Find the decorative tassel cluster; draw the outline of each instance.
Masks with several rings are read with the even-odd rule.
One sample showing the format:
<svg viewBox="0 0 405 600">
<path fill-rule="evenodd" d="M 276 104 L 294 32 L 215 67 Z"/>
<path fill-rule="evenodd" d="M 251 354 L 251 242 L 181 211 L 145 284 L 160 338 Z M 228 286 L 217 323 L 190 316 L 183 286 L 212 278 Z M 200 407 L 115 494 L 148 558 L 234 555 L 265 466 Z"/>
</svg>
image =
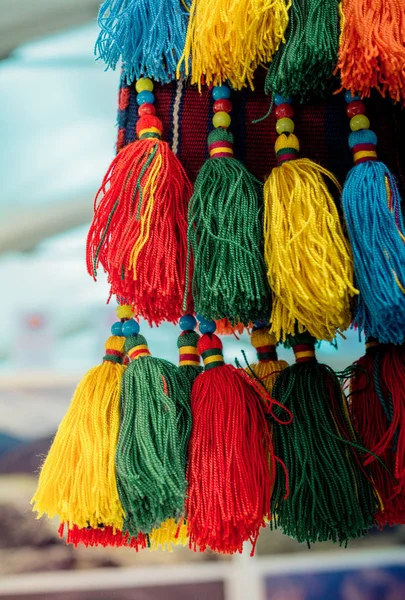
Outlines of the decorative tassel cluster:
<svg viewBox="0 0 405 600">
<path fill-rule="evenodd" d="M 342 0 L 341 25 L 342 29 L 339 52 L 339 68 L 342 85 L 353 94 L 359 93 L 361 97 L 369 96 L 372 88 L 376 88 L 383 94 L 388 93 L 394 101 L 403 102 L 405 98 L 405 12 L 402 0 Z"/>
<path fill-rule="evenodd" d="M 373 454 L 365 457 L 364 464 L 368 466 L 373 480 L 382 500 L 381 506 L 375 517 L 380 527 L 405 523 L 405 353 L 404 346 L 382 345 L 372 338 L 366 342 L 366 354 L 354 363 L 350 383 L 350 412 L 353 422 L 365 445 Z"/>
<path fill-rule="evenodd" d="M 348 242 L 344 236 L 336 206 L 328 188 L 325 177 L 340 190 L 340 186 L 334 176 L 321 166 L 306 158 L 296 159 L 300 143 L 294 133 L 293 112 L 290 106 L 291 100 L 277 96 L 277 131 L 279 135 L 275 147 L 279 166 L 273 169 L 264 186 L 264 223 L 265 245 L 264 252 L 269 282 L 274 294 L 271 318 L 271 330 L 277 338 L 285 340 L 287 335 L 294 333 L 297 321 L 299 332 L 306 330 L 320 339 L 332 340 L 338 329 L 346 330 L 351 321 L 350 297 L 358 292 L 353 285 L 353 262 Z M 290 117 L 283 116 L 288 109 Z"/>
<path fill-rule="evenodd" d="M 379 507 L 378 498 L 369 475 L 362 465 L 362 458 L 365 451 L 359 438 L 351 424 L 345 397 L 339 381 L 332 369 L 316 361 L 314 347 L 315 339 L 307 334 L 298 334 L 288 340 L 295 353 L 296 363 L 282 371 L 275 383 L 272 395 L 282 406 L 289 409 L 295 417 L 289 426 L 280 426 L 275 422 L 273 428 L 276 454 L 283 460 L 289 474 L 290 496 L 285 498 L 286 489 L 281 472 L 276 478 L 271 504 L 274 526 L 300 542 L 310 543 L 330 540 L 344 545 L 351 539 L 364 535 L 373 524 L 373 517 Z M 276 416 L 280 409 L 275 407 Z"/>
<path fill-rule="evenodd" d="M 189 248 L 194 256 L 194 272 L 192 288 L 195 310 L 206 319 L 222 319 L 226 317 L 232 324 L 238 322 L 246 324 L 269 315 L 271 304 L 271 296 L 266 279 L 264 262 L 260 247 L 262 239 L 262 222 L 261 207 L 262 185 L 233 155 L 233 136 L 227 129 L 231 121 L 228 112 L 220 111 L 214 114 L 213 122 L 216 129 L 209 134 L 208 143 L 210 158 L 206 161 L 198 175 L 189 207 L 189 224 L 188 228 Z M 224 86 L 212 89 L 215 101 L 230 96 L 229 88 Z"/>
<path fill-rule="evenodd" d="M 136 313 L 151 323 L 158 324 L 165 320 L 175 322 L 183 315 L 182 304 L 186 278 L 187 232 L 187 206 L 192 193 L 192 186 L 182 166 L 166 142 L 162 141 L 163 125 L 155 115 L 153 94 L 143 87 L 153 88 L 152 82 L 147 79 L 137 82 L 138 89 L 139 117 L 136 128 L 139 139 L 121 150 L 110 166 L 96 197 L 94 218 L 89 231 L 87 242 L 87 267 L 89 274 L 96 278 L 99 263 L 107 272 L 112 294 L 116 294 L 122 301 L 134 306 Z M 190 308 L 191 298 L 186 289 L 186 308 Z M 192 259 L 187 266 L 192 270 Z"/>
<path fill-rule="evenodd" d="M 378 161 L 376 152 L 377 136 L 369 129 L 370 123 L 365 114 L 365 107 L 358 96 L 354 96 L 346 92 L 347 113 L 350 118 L 351 133 L 349 139 L 349 145 L 353 153 L 354 166 L 349 173 L 343 188 L 342 203 L 349 238 L 353 251 L 356 280 L 360 292 L 354 324 L 368 336 L 377 338 L 380 342 L 402 344 L 405 338 L 405 229 L 401 207 L 401 199 L 395 179 L 386 166 Z"/>
<path fill-rule="evenodd" d="M 177 0 L 166 0 L 162 2 L 155 0 L 150 0 L 146 3 L 139 0 L 105 0 L 100 9 L 98 17 L 98 23 L 101 31 L 96 42 L 95 51 L 97 58 L 102 59 L 108 67 L 114 69 L 121 58 L 123 68 L 128 84 L 141 77 L 149 77 L 161 82 L 166 83 L 174 79 L 178 62 L 182 54 L 185 41 L 188 18 L 188 5 Z"/>
<path fill-rule="evenodd" d="M 178 75 L 180 68 L 184 68 L 186 76 L 191 75 L 191 82 L 201 86 L 203 78 L 208 85 L 218 86 L 228 81 L 237 90 L 249 84 L 253 90 L 253 77 L 257 66 L 270 62 L 280 43 L 284 41 L 284 35 L 288 22 L 288 11 L 291 0 L 247 0 L 243 2 L 222 0 L 193 0 L 190 9 L 190 14 L 183 56 L 179 64 Z"/>
</svg>

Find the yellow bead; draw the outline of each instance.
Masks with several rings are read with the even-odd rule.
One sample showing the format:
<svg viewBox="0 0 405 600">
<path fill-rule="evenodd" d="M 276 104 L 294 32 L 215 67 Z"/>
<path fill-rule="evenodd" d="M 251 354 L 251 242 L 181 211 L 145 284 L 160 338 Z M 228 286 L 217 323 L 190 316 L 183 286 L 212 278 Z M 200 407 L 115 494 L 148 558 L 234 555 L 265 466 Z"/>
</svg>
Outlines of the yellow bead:
<svg viewBox="0 0 405 600">
<path fill-rule="evenodd" d="M 212 122 L 215 128 L 221 127 L 226 128 L 230 127 L 231 122 L 231 118 L 229 114 L 225 112 L 221 111 L 216 113 L 215 113 L 213 117 Z"/>
<path fill-rule="evenodd" d="M 280 135 L 284 133 L 293 133 L 295 128 L 294 122 L 290 118 L 286 117 L 285 118 L 279 119 L 276 123 L 276 129 L 278 134 Z"/>
<path fill-rule="evenodd" d="M 129 319 L 134 317 L 134 313 L 131 306 L 129 305 L 121 305 L 116 308 L 116 316 L 120 319 Z"/>
<path fill-rule="evenodd" d="M 350 123 L 350 127 L 352 131 L 356 131 L 360 130 L 369 129 L 370 127 L 370 122 L 367 116 L 363 114 L 358 114 L 351 118 Z"/>
<path fill-rule="evenodd" d="M 293 134 L 288 135 L 282 134 L 277 139 L 275 143 L 275 150 L 276 154 L 279 150 L 286 148 L 294 148 L 297 152 L 300 150 L 300 146 L 298 138 Z"/>
<path fill-rule="evenodd" d="M 152 92 L 154 87 L 153 82 L 148 78 L 144 78 L 137 80 L 135 88 L 138 94 L 139 93 L 143 91 L 147 91 Z"/>
</svg>

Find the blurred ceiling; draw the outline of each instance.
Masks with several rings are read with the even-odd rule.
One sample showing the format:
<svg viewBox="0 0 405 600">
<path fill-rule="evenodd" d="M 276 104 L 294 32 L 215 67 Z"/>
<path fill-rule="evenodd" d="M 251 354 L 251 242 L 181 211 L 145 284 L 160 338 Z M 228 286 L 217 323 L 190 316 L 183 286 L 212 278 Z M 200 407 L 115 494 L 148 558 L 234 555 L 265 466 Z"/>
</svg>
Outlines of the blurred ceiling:
<svg viewBox="0 0 405 600">
<path fill-rule="evenodd" d="M 0 0 L 0 59 L 4 59 L 16 48 L 20 45 L 27 42 L 72 26 L 95 20 L 102 0 Z"/>
</svg>

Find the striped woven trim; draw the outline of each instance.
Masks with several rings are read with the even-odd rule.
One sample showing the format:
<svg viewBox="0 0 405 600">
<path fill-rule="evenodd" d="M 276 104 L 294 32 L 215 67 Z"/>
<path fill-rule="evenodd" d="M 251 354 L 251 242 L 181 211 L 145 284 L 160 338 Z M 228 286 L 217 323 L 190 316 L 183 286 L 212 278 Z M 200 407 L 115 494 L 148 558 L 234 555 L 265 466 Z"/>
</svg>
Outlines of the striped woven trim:
<svg viewBox="0 0 405 600">
<path fill-rule="evenodd" d="M 103 358 L 103 362 L 113 362 L 118 364 L 122 364 L 123 360 L 123 355 L 120 351 L 112 349 L 107 349 L 105 354 Z"/>
<path fill-rule="evenodd" d="M 210 157 L 216 157 L 214 158 L 224 157 L 228 157 L 233 156 L 233 145 L 231 142 L 223 141 L 219 141 L 209 144 L 209 151 Z"/>
<path fill-rule="evenodd" d="M 370 143 L 363 143 L 365 144 L 359 144 L 355 145 L 352 149 L 354 164 L 358 164 L 363 162 L 372 161 L 377 161 L 377 155 L 375 145 Z"/>
<path fill-rule="evenodd" d="M 278 358 L 275 345 L 265 345 L 267 346 L 258 347 L 256 348 L 258 360 L 262 362 L 266 362 L 272 360 L 276 361 Z"/>
<path fill-rule="evenodd" d="M 215 348 L 206 351 L 202 353 L 202 356 L 205 368 L 207 370 L 224 364 L 224 360 L 223 355 L 220 349 Z"/>
<path fill-rule="evenodd" d="M 315 358 L 315 350 L 313 346 L 304 344 L 300 344 L 302 345 L 297 345 L 293 347 L 294 354 L 295 356 L 296 362 L 307 362 Z"/>
<path fill-rule="evenodd" d="M 150 356 L 150 354 L 147 344 L 142 344 L 144 345 L 140 345 L 136 346 L 128 351 L 128 355 L 131 361 L 141 357 Z"/>
<path fill-rule="evenodd" d="M 147 134 L 155 134 L 156 136 L 161 137 L 162 133 L 162 131 L 155 127 L 149 127 L 151 128 L 146 128 L 139 131 L 139 139 L 140 139 Z"/>
<path fill-rule="evenodd" d="M 374 340 L 369 340 L 371 341 L 366 341 L 365 348 L 366 346 L 366 350 L 370 349 L 374 347 L 376 347 L 380 345 L 378 341 Z"/>
<path fill-rule="evenodd" d="M 179 366 L 200 366 L 200 356 L 199 352 L 197 348 L 193 346 L 184 346 L 179 349 Z"/>
</svg>

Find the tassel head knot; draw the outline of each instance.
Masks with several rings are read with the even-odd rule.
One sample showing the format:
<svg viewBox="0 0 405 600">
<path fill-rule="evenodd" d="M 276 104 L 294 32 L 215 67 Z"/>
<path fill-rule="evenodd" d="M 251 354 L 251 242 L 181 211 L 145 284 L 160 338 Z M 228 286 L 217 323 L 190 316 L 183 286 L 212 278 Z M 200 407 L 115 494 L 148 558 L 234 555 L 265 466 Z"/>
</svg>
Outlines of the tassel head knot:
<svg viewBox="0 0 405 600">
<path fill-rule="evenodd" d="M 154 138 L 161 139 L 163 132 L 163 126 L 162 122 L 159 118 L 154 115 L 143 115 L 138 121 L 136 125 L 136 132 L 139 139 Z"/>
<path fill-rule="evenodd" d="M 259 362 L 263 362 L 274 361 L 278 360 L 276 349 L 276 338 L 273 334 L 269 332 L 269 327 L 260 327 L 262 328 L 253 329 L 251 336 L 251 342 L 252 346 L 256 349 Z"/>
<path fill-rule="evenodd" d="M 307 332 L 297 333 L 294 335 L 288 336 L 288 340 L 293 350 L 295 357 L 297 363 L 308 362 L 316 360 L 315 353 L 315 347 L 316 339 Z"/>
<path fill-rule="evenodd" d="M 200 367 L 200 353 L 197 346 L 199 339 L 199 335 L 194 331 L 184 331 L 179 337 L 177 341 L 177 345 L 179 350 L 179 366 L 193 366 Z"/>
<path fill-rule="evenodd" d="M 103 358 L 103 362 L 108 361 L 117 363 L 122 365 L 124 354 L 124 348 L 125 338 L 118 336 L 110 336 L 107 340 L 105 344 L 105 354 Z"/>
<path fill-rule="evenodd" d="M 214 334 L 204 334 L 198 342 L 198 349 L 203 359 L 205 370 L 220 366 L 224 364 L 224 360 L 222 350 L 222 343 L 220 339 Z"/>
<path fill-rule="evenodd" d="M 232 133 L 221 127 L 219 127 L 211 132 L 208 137 L 208 145 L 209 153 L 211 158 L 229 158 L 233 157 L 233 145 L 234 139 Z"/>
<path fill-rule="evenodd" d="M 275 151 L 278 163 L 278 164 L 295 159 L 300 149 L 299 139 L 292 133 L 289 134 L 283 133 L 279 135 L 275 143 Z"/>
<path fill-rule="evenodd" d="M 145 338 L 142 335 L 139 334 L 126 338 L 125 345 L 125 350 L 128 355 L 130 360 L 132 361 L 141 357 L 150 356 L 150 352 Z"/>
</svg>

